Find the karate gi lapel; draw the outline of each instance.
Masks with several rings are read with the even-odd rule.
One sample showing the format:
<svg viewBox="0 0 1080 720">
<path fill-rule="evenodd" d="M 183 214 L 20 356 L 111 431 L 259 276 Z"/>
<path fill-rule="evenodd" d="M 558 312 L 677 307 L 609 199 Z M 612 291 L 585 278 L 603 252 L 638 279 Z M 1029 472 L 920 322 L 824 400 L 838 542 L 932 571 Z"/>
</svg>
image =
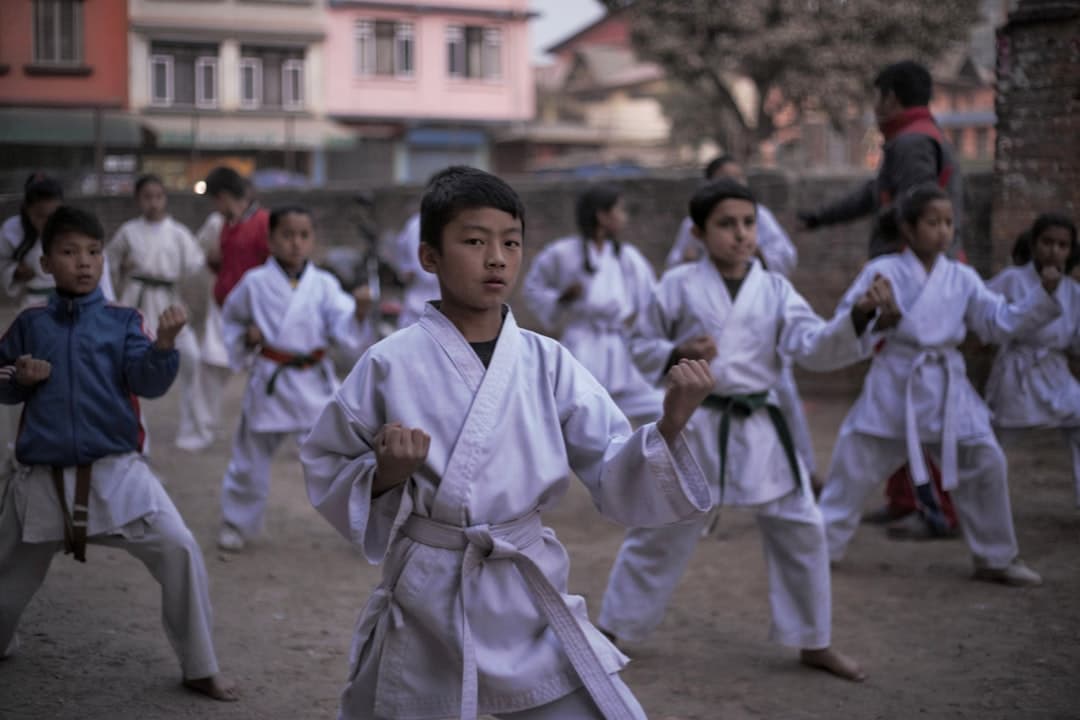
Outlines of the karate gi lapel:
<svg viewBox="0 0 1080 720">
<path fill-rule="evenodd" d="M 295 289 L 291 286 L 287 275 L 275 259 L 271 257 L 267 262 L 273 264 L 276 270 L 274 274 L 273 291 L 288 299 L 285 311 L 282 316 L 275 341 L 290 349 L 289 344 L 292 334 L 289 329 L 315 326 L 319 326 L 318 317 L 311 317 L 312 306 L 309 301 L 312 297 L 316 279 L 314 269 L 310 262 L 305 268 Z M 304 338 L 310 337 L 311 332 L 301 332 L 297 334 Z M 306 346 L 298 349 L 302 351 L 309 350 Z"/>
<path fill-rule="evenodd" d="M 916 282 L 921 283 L 921 287 L 917 295 L 905 307 L 902 299 L 897 295 L 897 301 L 903 316 L 897 328 L 898 333 L 912 340 L 917 344 L 925 342 L 931 337 L 942 335 L 941 331 L 947 323 L 942 323 L 942 314 L 956 310 L 952 308 L 942 307 L 948 276 L 951 270 L 950 264 L 944 256 L 939 256 L 929 274 L 923 265 L 910 249 L 905 249 L 899 258 L 905 270 L 913 276 Z"/>
<path fill-rule="evenodd" d="M 452 450 L 432 506 L 432 520 L 463 527 L 470 525 L 468 509 L 473 479 L 487 457 L 490 444 L 499 435 L 496 431 L 500 408 L 511 384 L 519 354 L 520 332 L 511 311 L 507 310 L 491 362 L 486 371 L 473 349 L 453 324 L 432 305 L 428 305 L 421 319 L 421 325 L 445 351 L 474 396 Z"/>
</svg>

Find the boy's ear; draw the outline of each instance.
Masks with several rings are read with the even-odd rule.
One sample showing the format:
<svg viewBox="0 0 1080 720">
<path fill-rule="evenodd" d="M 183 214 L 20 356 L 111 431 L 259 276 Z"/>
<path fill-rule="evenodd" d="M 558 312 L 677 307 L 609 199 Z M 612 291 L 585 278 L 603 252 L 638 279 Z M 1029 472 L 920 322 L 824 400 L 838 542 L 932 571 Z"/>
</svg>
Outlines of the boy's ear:
<svg viewBox="0 0 1080 720">
<path fill-rule="evenodd" d="M 691 234 L 696 238 L 703 241 L 703 230 L 695 223 L 691 223 Z"/>
<path fill-rule="evenodd" d="M 433 246 L 426 242 L 420 242 L 418 250 L 418 255 L 421 266 L 425 271 L 433 274 L 437 274 L 439 253 Z"/>
</svg>

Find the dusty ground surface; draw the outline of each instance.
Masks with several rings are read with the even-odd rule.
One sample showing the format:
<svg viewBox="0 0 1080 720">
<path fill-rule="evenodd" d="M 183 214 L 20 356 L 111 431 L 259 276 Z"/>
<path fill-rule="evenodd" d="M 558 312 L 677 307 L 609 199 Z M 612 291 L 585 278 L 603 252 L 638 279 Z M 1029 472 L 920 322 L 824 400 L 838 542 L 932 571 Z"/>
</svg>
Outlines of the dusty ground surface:
<svg viewBox="0 0 1080 720">
<path fill-rule="evenodd" d="M 861 719 L 960 718 L 1078 718 L 1080 712 L 1080 512 L 1074 508 L 1067 455 L 1056 434 L 1032 438 L 1011 452 L 1013 505 L 1023 555 L 1048 581 L 1042 589 L 1019 590 L 973 582 L 963 542 L 909 544 L 887 541 L 878 528 L 864 527 L 834 575 L 835 645 L 860 658 L 871 677 L 865 684 L 855 685 L 798 666 L 794 652 L 769 644 L 764 564 L 753 516 L 726 510 L 720 538 L 702 541 L 664 622 L 650 642 L 628 649 L 634 659 L 625 676 L 653 718 L 850 718 Z M 154 465 L 204 549 L 211 580 L 218 652 L 224 671 L 236 681 L 244 698 L 236 704 L 214 703 L 180 689 L 178 668 L 159 623 L 158 588 L 143 567 L 124 552 L 91 546 L 86 566 L 58 555 L 44 586 L 23 616 L 21 652 L 0 665 L 0 719 L 65 718 L 125 720 L 163 718 L 333 718 L 346 666 L 350 632 L 358 611 L 379 575 L 307 505 L 294 445 L 282 450 L 275 463 L 267 537 L 242 555 L 225 556 L 215 549 L 220 478 L 229 457 L 228 433 L 209 450 L 193 456 L 174 449 L 176 394 L 149 406 Z M 587 596 L 594 615 L 622 532 L 596 515 L 583 492 L 575 489 L 547 519 L 567 545 L 573 562 L 571 589 Z M 820 463 L 824 465 L 848 399 L 808 401 Z M 225 426 L 233 427 L 244 382 L 237 376 L 227 389 Z"/>
</svg>

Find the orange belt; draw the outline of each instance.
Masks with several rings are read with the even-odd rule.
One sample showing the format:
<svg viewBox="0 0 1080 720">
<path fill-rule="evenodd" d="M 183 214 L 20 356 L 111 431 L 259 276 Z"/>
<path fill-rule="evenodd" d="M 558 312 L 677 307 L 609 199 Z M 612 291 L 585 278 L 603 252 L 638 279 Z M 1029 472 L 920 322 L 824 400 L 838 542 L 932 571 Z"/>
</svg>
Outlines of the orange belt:
<svg viewBox="0 0 1080 720">
<path fill-rule="evenodd" d="M 315 350 L 309 354 L 293 353 L 284 352 L 268 346 L 262 345 L 259 352 L 260 356 L 279 364 L 267 383 L 266 391 L 267 395 L 273 395 L 277 379 L 281 372 L 287 368 L 308 369 L 319 364 L 325 356 L 326 350 L 322 348 Z"/>
<path fill-rule="evenodd" d="M 67 507 L 62 466 L 52 466 L 52 477 L 59 500 L 64 520 L 64 532 L 65 554 L 72 553 L 77 561 L 86 562 L 85 554 L 87 541 L 88 504 L 91 475 L 91 464 L 77 465 L 73 505 L 70 513 Z"/>
</svg>

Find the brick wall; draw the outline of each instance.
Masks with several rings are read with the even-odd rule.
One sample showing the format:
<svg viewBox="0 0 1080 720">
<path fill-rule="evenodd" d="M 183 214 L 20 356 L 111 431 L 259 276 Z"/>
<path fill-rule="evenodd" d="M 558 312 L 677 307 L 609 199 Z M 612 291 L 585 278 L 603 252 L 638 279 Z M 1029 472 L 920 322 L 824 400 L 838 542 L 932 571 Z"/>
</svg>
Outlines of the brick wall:
<svg viewBox="0 0 1080 720">
<path fill-rule="evenodd" d="M 999 33 L 997 67 L 998 78 L 996 108 L 998 120 L 995 169 L 992 194 L 992 232 L 995 267 L 1006 264 L 1013 241 L 1041 211 L 1061 211 L 1076 219 L 1080 214 L 1080 0 L 1023 0 Z"/>
<path fill-rule="evenodd" d="M 801 257 L 793 282 L 819 314 L 831 315 L 837 302 L 865 261 L 870 222 L 866 220 L 813 233 L 792 233 Z M 699 179 L 648 178 L 623 181 L 624 199 L 632 218 L 624 238 L 638 246 L 659 271 Z M 810 207 L 841 194 L 867 179 L 865 175 L 834 175 L 790 177 L 780 173 L 764 173 L 751 176 L 751 186 L 787 229 L 795 228 L 795 210 Z M 585 183 L 528 182 L 515 184 L 527 207 L 526 263 L 546 242 L 574 232 L 574 203 Z M 312 191 L 298 197 L 291 193 L 265 193 L 261 199 L 267 206 L 298 200 L 312 209 L 321 247 L 360 244 L 357 221 L 366 214 L 347 191 Z M 968 221 L 965 242 L 972 264 L 986 274 L 992 252 L 989 240 L 990 176 L 974 175 L 967 178 Z M 405 186 L 376 191 L 372 218 L 385 247 L 417 204 L 421 188 Z M 121 197 L 78 198 L 75 203 L 95 210 L 109 234 L 137 212 L 131 199 Z M 802 378 L 804 386 L 823 392 L 853 392 L 859 388 L 864 371 L 859 368 L 826 375 Z M 169 198 L 172 215 L 196 230 L 211 208 L 206 197 L 178 194 Z M 205 285 L 197 283 L 187 293 L 194 310 L 198 312 L 205 297 Z M 0 198 L 0 219 L 17 211 L 17 198 Z M 534 323 L 521 302 L 514 302 L 515 311 L 526 328 Z"/>
</svg>

